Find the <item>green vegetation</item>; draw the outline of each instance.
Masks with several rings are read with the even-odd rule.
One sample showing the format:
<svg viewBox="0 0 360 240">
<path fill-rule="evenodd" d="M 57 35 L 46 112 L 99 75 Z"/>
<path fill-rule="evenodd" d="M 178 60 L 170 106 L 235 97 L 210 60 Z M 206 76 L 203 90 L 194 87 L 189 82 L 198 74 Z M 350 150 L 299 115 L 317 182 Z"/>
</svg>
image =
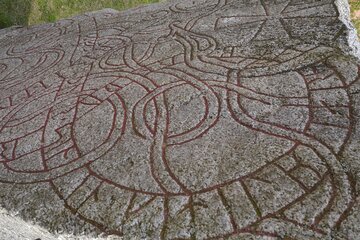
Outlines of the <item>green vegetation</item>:
<svg viewBox="0 0 360 240">
<path fill-rule="evenodd" d="M 47 22 L 53 22 L 59 19 L 68 17 L 90 11 L 93 11 L 105 8 L 112 8 L 117 10 L 121 10 L 137 6 L 143 4 L 154 3 L 160 0 L 0 0 L 0 28 L 8 27 L 14 25 L 30 25 Z"/>
<path fill-rule="evenodd" d="M 358 32 L 358 36 L 360 37 L 360 1 L 358 0 L 351 0 L 350 3 L 351 8 L 351 12 L 352 20 Z"/>
<path fill-rule="evenodd" d="M 31 0 L 0 0 L 0 28 L 9 27 L 7 26 L 16 25 L 25 25 L 29 22 L 28 21 L 29 14 L 31 10 Z"/>
</svg>

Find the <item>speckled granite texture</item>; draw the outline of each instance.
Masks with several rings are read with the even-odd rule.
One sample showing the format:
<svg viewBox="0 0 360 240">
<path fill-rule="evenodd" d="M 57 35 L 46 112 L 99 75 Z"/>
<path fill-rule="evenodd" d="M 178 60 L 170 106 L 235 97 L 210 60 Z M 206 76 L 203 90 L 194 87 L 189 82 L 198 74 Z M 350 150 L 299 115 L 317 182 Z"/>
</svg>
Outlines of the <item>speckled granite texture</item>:
<svg viewBox="0 0 360 240">
<path fill-rule="evenodd" d="M 111 235 L 116 239 L 356 239 L 360 236 L 359 170 L 360 166 L 360 67 L 358 43 L 347 19 L 348 6 L 345 1 L 327 0 L 209 0 L 185 0 L 162 3 L 121 12 L 103 10 L 48 24 L 30 27 L 0 30 L 0 205 L 15 216 L 14 224 L 20 219 L 37 224 L 52 233 L 52 237 L 61 239 L 63 234 L 73 234 L 88 238 Z M 10 225 L 2 224 L 0 236 L 15 232 Z M 49 234 L 42 230 L 29 230 L 29 240 L 36 234 Z"/>
</svg>

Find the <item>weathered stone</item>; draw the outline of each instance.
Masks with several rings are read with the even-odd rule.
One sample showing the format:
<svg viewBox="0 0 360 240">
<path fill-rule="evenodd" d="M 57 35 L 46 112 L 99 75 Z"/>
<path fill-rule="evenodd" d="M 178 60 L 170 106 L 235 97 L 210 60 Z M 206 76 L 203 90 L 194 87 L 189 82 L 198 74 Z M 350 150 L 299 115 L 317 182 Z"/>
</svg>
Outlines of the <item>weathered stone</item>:
<svg viewBox="0 0 360 240">
<path fill-rule="evenodd" d="M 0 213 L 0 238 L 27 239 L 76 239 L 66 234 L 82 235 L 79 239 L 113 235 L 113 239 L 328 239 L 355 239 L 359 234 L 360 124 L 360 76 L 359 45 L 347 19 L 347 2 L 334 0 L 269 1 L 265 0 L 220 0 L 216 1 L 187 0 L 162 3 L 121 12 L 105 10 L 33 27 L 1 30 L 0 43 L 0 205 L 12 214 Z M 34 225 L 27 228 L 23 220 L 37 223 L 52 234 Z M 19 224 L 19 233 L 13 229 Z"/>
</svg>

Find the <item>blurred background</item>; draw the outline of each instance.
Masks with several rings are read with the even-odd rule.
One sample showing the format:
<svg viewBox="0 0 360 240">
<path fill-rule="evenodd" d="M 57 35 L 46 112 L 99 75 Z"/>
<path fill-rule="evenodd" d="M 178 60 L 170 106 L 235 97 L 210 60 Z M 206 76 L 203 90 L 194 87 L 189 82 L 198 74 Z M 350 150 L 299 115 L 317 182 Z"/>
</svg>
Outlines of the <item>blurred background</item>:
<svg viewBox="0 0 360 240">
<path fill-rule="evenodd" d="M 0 0 L 0 29 L 14 25 L 32 25 L 47 22 L 53 22 L 57 20 L 86 12 L 98 10 L 105 8 L 112 8 L 118 10 L 122 10 L 134 7 L 143 4 L 147 4 L 159 2 L 159 0 Z"/>
<path fill-rule="evenodd" d="M 359 38 L 360 38 L 360 0 L 350 0 L 351 11 L 352 19 L 354 24 L 357 29 Z"/>
<path fill-rule="evenodd" d="M 27 26 L 47 22 L 53 22 L 59 19 L 68 17 L 86 12 L 98 10 L 105 8 L 112 8 L 118 10 L 122 10 L 134 7 L 143 4 L 149 4 L 166 0 L 0 0 L 0 28 L 3 28 L 15 25 L 23 25 Z M 358 36 L 360 36 L 360 0 L 350 0 L 352 21 L 358 30 Z"/>
</svg>

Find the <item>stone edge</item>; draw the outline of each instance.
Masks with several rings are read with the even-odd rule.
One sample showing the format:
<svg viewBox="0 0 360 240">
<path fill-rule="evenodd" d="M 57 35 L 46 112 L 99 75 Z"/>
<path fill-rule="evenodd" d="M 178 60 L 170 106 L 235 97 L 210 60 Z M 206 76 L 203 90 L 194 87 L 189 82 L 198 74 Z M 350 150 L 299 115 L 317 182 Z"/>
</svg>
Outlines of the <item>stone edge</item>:
<svg viewBox="0 0 360 240">
<path fill-rule="evenodd" d="M 351 23 L 350 10 L 350 5 L 348 0 L 335 0 L 335 5 L 337 6 L 339 13 L 339 17 L 338 19 L 346 26 L 347 30 L 347 45 L 349 46 L 344 46 L 340 45 L 340 48 L 346 53 L 348 53 L 353 56 L 359 61 L 360 61 L 360 43 L 359 39 L 357 35 L 357 31 L 352 22 Z"/>
<path fill-rule="evenodd" d="M 104 238 L 91 238 L 84 236 L 60 235 L 56 237 L 45 229 L 33 223 L 26 222 L 20 218 L 9 213 L 4 209 L 0 207 L 0 222 L 5 223 L 12 223 L 17 225 L 11 227 L 15 230 L 8 228 L 0 228 L 0 237 L 5 237 L 10 235 L 7 234 L 16 234 L 19 236 L 12 236 L 12 239 L 17 240 L 23 240 L 19 237 L 25 237 L 19 233 L 25 231 L 29 231 L 32 233 L 30 235 L 34 234 L 38 234 L 37 238 L 42 238 L 49 239 L 49 237 L 55 240 L 91 240 L 120 239 L 111 237 Z M 348 0 L 335 0 L 335 5 L 337 6 L 339 13 L 339 20 L 346 26 L 347 30 L 347 42 L 348 46 L 340 46 L 343 51 L 347 54 L 354 56 L 360 62 L 360 42 L 357 35 L 357 31 L 351 21 L 350 14 L 350 6 Z M 113 9 L 103 9 L 102 11 L 115 11 L 112 13 L 124 13 L 122 11 L 120 12 Z M 19 28 L 19 26 L 7 28 L 0 30 L 15 30 Z M 140 6 L 134 9 L 140 10 L 149 9 L 144 6 Z M 131 9 L 123 11 L 127 13 Z M 154 5 L 159 5 L 163 3 L 159 3 Z M 27 239 L 31 239 L 27 237 Z"/>
</svg>

